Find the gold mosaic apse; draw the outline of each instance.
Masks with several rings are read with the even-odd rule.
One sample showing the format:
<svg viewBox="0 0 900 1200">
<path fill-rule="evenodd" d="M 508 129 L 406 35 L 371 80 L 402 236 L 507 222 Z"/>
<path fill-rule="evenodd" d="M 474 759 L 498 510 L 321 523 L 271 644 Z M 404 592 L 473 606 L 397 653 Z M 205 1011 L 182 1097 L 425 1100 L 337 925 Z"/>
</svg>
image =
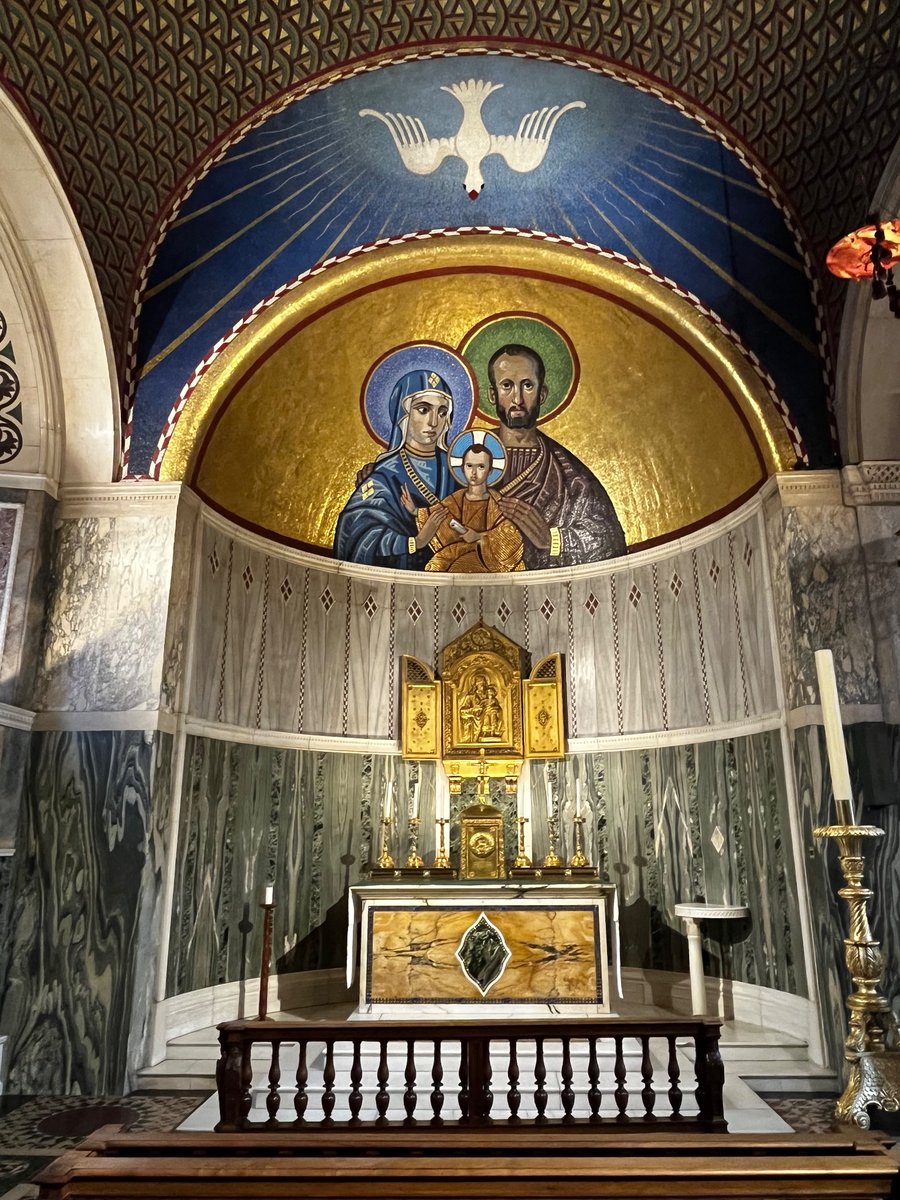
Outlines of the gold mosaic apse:
<svg viewBox="0 0 900 1200">
<path fill-rule="evenodd" d="M 787 469 L 796 461 L 782 421 L 756 373 L 728 338 L 686 301 L 638 271 L 578 249 L 517 239 L 475 235 L 388 248 L 337 265 L 280 298 L 225 349 L 190 396 L 162 465 L 162 479 L 187 478 L 206 501 L 241 524 L 296 545 L 329 553 L 338 516 L 352 491 L 357 470 L 382 450 L 363 425 L 361 396 L 369 368 L 394 347 L 417 341 L 439 342 L 455 350 L 466 343 L 475 328 L 500 314 L 530 313 L 565 331 L 581 368 L 570 403 L 540 427 L 581 459 L 607 488 L 631 546 L 677 534 L 732 508 L 774 471 Z M 483 397 L 488 381 L 478 380 Z"/>
</svg>

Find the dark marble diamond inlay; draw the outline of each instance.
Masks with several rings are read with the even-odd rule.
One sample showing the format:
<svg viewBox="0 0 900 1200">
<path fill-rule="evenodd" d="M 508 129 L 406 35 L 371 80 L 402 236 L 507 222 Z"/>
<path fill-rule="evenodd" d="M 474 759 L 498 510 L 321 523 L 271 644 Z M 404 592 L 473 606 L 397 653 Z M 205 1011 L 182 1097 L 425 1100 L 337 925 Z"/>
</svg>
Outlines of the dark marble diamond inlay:
<svg viewBox="0 0 900 1200">
<path fill-rule="evenodd" d="M 511 955 L 510 951 L 501 933 L 493 923 L 482 913 L 477 920 L 462 937 L 456 955 L 467 977 L 478 987 L 484 996 L 503 973 Z"/>
</svg>

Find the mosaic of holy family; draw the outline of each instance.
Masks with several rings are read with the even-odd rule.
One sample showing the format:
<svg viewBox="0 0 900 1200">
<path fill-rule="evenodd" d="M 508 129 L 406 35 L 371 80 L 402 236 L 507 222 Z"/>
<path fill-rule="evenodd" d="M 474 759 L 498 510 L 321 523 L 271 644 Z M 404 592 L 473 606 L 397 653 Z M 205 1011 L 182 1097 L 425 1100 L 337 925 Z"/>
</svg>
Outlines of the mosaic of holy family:
<svg viewBox="0 0 900 1200">
<path fill-rule="evenodd" d="M 579 372 L 563 337 L 548 325 L 532 318 L 516 317 L 491 321 L 467 340 L 470 362 L 440 345 L 421 344 L 402 347 L 387 355 L 369 375 L 363 401 L 367 427 L 386 450 L 360 472 L 360 481 L 338 517 L 333 546 L 336 558 L 394 568 L 473 573 L 516 571 L 597 561 L 625 553 L 625 536 L 614 507 L 601 482 L 577 456 L 539 429 L 539 422 L 566 404 Z M 476 403 L 474 363 L 483 361 L 488 401 L 482 400 L 478 415 L 494 418 L 496 431 L 471 425 Z M 542 343 L 562 366 L 559 377 L 548 378 Z"/>
<path fill-rule="evenodd" d="M 160 479 L 185 479 L 212 508 L 258 533 L 304 550 L 365 566 L 444 573 L 507 573 L 603 561 L 689 531 L 732 510 L 776 471 L 790 468 L 805 452 L 783 396 L 809 396 L 818 359 L 810 331 L 777 319 L 778 299 L 807 287 L 782 215 L 741 158 L 686 112 L 620 80 L 577 65 L 474 55 L 385 65 L 316 86 L 250 125 L 195 184 L 160 246 L 144 308 L 144 348 L 131 458 Z M 150 410 L 170 403 L 175 383 L 185 400 L 153 444 Z"/>
</svg>

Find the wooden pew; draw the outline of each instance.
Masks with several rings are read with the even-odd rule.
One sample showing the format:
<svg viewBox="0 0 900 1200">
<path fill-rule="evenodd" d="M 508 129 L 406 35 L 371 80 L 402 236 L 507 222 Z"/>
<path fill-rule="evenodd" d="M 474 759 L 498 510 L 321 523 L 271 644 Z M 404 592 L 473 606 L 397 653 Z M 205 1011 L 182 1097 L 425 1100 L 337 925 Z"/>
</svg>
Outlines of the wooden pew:
<svg viewBox="0 0 900 1200">
<path fill-rule="evenodd" d="M 83 1197 L 216 1198 L 294 1197 L 312 1200 L 439 1200 L 505 1197 L 517 1200 L 593 1197 L 665 1200 L 672 1197 L 735 1198 L 889 1198 L 900 1164 L 872 1134 L 782 1135 L 719 1135 L 644 1138 L 640 1133 L 614 1134 L 577 1126 L 525 1135 L 510 1129 L 433 1131 L 395 1129 L 375 1131 L 306 1131 L 299 1135 L 245 1133 L 237 1135 L 203 1133 L 125 1134 L 109 1129 L 100 1130 L 75 1149 L 64 1154 L 36 1178 L 43 1200 Z"/>
</svg>

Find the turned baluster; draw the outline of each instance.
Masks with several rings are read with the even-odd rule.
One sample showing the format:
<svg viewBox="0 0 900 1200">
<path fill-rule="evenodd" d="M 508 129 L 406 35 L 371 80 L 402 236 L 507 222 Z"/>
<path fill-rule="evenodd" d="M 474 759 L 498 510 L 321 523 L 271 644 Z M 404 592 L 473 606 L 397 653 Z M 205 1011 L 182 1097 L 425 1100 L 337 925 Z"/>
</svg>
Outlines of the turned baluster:
<svg viewBox="0 0 900 1200">
<path fill-rule="evenodd" d="M 323 1092 L 322 1101 L 323 1119 L 321 1123 L 323 1127 L 330 1127 L 334 1125 L 331 1115 L 335 1105 L 336 1097 L 334 1088 L 335 1074 L 334 1051 L 334 1041 L 326 1041 L 326 1055 L 323 1076 Z"/>
<path fill-rule="evenodd" d="M 667 1038 L 669 1046 L 668 1075 L 670 1082 L 668 1093 L 673 1119 L 681 1119 L 682 1092 L 679 1086 L 680 1070 L 677 1058 L 676 1041 L 676 1035 L 668 1034 Z"/>
<path fill-rule="evenodd" d="M 536 1086 L 534 1094 L 536 1109 L 535 1124 L 544 1124 L 547 1120 L 545 1113 L 548 1097 L 544 1085 L 547 1073 L 543 1049 L 543 1038 L 539 1037 L 535 1039 L 536 1060 L 534 1073 Z"/>
<path fill-rule="evenodd" d="M 644 1120 L 654 1120 L 653 1110 L 655 1102 L 655 1094 L 653 1088 L 653 1069 L 650 1054 L 649 1035 L 641 1035 L 642 1051 L 641 1072 L 644 1085 L 641 1092 L 645 1113 Z"/>
<path fill-rule="evenodd" d="M 361 1123 L 359 1116 L 361 1110 L 363 1099 L 360 1087 L 363 1073 L 362 1064 L 361 1045 L 360 1041 L 353 1041 L 353 1055 L 350 1073 L 351 1088 L 348 1099 L 348 1104 L 350 1115 L 349 1125 L 355 1126 Z"/>
<path fill-rule="evenodd" d="M 441 1042 L 435 1039 L 433 1046 L 432 1080 L 431 1105 L 433 1114 L 431 1121 L 431 1126 L 440 1126 L 444 1124 L 441 1115 L 444 1102 L 444 1095 L 442 1090 L 443 1070 L 441 1054 Z"/>
<path fill-rule="evenodd" d="M 388 1123 L 386 1115 L 389 1103 L 389 1094 L 387 1088 L 389 1077 L 387 1042 L 382 1040 L 380 1044 L 380 1050 L 379 1063 L 376 1076 L 379 1086 L 375 1099 L 378 1115 L 375 1125 L 382 1126 Z"/>
<path fill-rule="evenodd" d="M 309 1100 L 307 1089 L 308 1076 L 307 1053 L 307 1043 L 304 1039 L 299 1044 L 299 1059 L 296 1074 L 296 1090 L 294 1104 L 296 1116 L 294 1126 L 302 1126 L 305 1122 L 305 1116 Z"/>
<path fill-rule="evenodd" d="M 623 1039 L 621 1035 L 614 1035 L 615 1049 L 615 1060 L 614 1073 L 617 1084 L 614 1093 L 614 1097 L 618 1110 L 617 1121 L 624 1121 L 628 1120 L 626 1111 L 628 1102 L 628 1092 L 624 1085 L 626 1077 L 626 1068 L 623 1050 Z"/>
<path fill-rule="evenodd" d="M 407 1041 L 407 1055 L 405 1069 L 405 1079 L 404 1106 L 406 1113 L 405 1125 L 415 1125 L 414 1115 L 417 1101 L 417 1096 L 415 1087 L 416 1077 L 415 1052 L 415 1041 L 411 1039 Z"/>
<path fill-rule="evenodd" d="M 602 1101 L 602 1095 L 599 1085 L 600 1071 L 597 1050 L 597 1037 L 592 1035 L 589 1038 L 589 1057 L 588 1070 L 589 1088 L 587 1096 L 591 1114 L 590 1121 L 596 1121 L 600 1119 L 599 1114 Z"/>
<path fill-rule="evenodd" d="M 273 1126 L 277 1125 L 277 1114 L 280 1104 L 279 1086 L 281 1077 L 280 1060 L 280 1042 L 273 1042 L 271 1048 L 272 1057 L 268 1074 L 268 1092 L 266 1100 L 266 1107 L 268 1115 L 267 1125 Z"/>
<path fill-rule="evenodd" d="M 469 1117 L 469 1078 L 468 1049 L 465 1041 L 461 1041 L 460 1048 L 459 1083 L 458 1100 L 460 1111 L 460 1121 L 467 1121 Z"/>
<path fill-rule="evenodd" d="M 518 1088 L 520 1073 L 517 1056 L 517 1042 L 512 1037 L 509 1041 L 509 1065 L 508 1069 L 509 1089 L 507 1093 L 507 1099 L 510 1115 L 508 1119 L 510 1124 L 520 1124 L 521 1120 L 518 1114 L 521 1103 L 521 1094 Z"/>
<path fill-rule="evenodd" d="M 563 1084 L 561 1095 L 561 1100 L 564 1113 L 563 1123 L 571 1123 L 575 1120 L 572 1115 L 575 1097 L 572 1085 L 573 1071 L 570 1049 L 570 1041 L 569 1037 L 562 1037 L 562 1055 L 561 1076 Z"/>
</svg>

